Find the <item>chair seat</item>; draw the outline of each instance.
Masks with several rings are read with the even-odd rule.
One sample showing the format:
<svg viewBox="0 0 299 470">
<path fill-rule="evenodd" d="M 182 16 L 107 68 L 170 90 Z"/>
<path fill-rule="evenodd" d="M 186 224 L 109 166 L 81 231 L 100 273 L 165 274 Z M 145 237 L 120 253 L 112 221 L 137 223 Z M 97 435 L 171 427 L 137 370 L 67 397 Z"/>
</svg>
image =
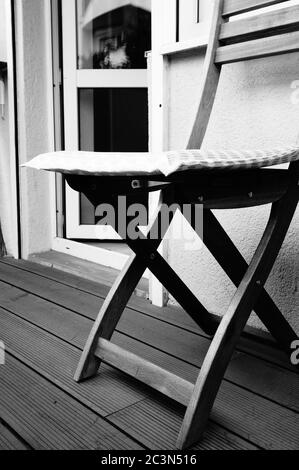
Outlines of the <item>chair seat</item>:
<svg viewBox="0 0 299 470">
<path fill-rule="evenodd" d="M 160 153 L 107 153 L 72 151 L 56 152 L 43 154 L 38 156 L 23 166 L 41 170 L 54 171 L 69 174 L 104 176 L 132 176 L 137 175 L 141 176 L 162 175 L 166 177 L 178 172 L 210 170 L 238 170 L 260 168 L 292 162 L 299 160 L 299 147 L 291 146 L 265 150 L 189 150 L 171 151 Z"/>
</svg>

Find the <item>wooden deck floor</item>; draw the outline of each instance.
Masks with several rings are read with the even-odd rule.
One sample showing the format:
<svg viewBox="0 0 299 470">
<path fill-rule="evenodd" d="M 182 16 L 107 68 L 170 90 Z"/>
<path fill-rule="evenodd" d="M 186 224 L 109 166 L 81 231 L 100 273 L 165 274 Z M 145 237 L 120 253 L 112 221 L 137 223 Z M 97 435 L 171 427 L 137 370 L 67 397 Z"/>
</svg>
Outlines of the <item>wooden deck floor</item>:
<svg viewBox="0 0 299 470">
<path fill-rule="evenodd" d="M 108 366 L 102 366 L 100 377 L 78 385 L 72 377 L 94 318 L 108 291 L 108 287 L 47 267 L 27 262 L 4 259 L 0 261 L 0 339 L 6 345 L 6 364 L 0 367 L 0 449 L 91 449 L 128 450 L 139 449 L 168 450 L 173 449 L 184 411 L 182 407 Z M 241 341 L 227 372 L 216 401 L 205 437 L 195 449 L 299 449 L 299 377 L 282 353 L 269 344 L 254 341 L 246 334 Z M 114 336 L 114 341 L 189 380 L 194 380 L 210 342 L 182 310 L 174 308 L 157 309 L 141 298 L 132 297 Z"/>
</svg>

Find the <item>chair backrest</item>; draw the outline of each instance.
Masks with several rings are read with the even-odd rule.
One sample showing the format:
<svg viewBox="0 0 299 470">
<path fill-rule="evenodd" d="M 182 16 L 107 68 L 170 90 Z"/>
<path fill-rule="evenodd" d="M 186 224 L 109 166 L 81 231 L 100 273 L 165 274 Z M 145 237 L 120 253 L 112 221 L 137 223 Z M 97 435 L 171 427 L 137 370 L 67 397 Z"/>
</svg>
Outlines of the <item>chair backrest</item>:
<svg viewBox="0 0 299 470">
<path fill-rule="evenodd" d="M 188 145 L 189 149 L 201 147 L 206 132 L 218 85 L 222 65 L 235 62 L 277 55 L 292 52 L 299 51 L 299 5 L 288 6 L 287 0 L 214 0 L 214 10 L 210 36 L 203 73 L 203 82 L 200 103 L 194 125 Z M 261 13 L 257 11 L 256 15 L 246 18 L 229 21 L 232 17 L 244 13 L 261 9 L 261 8 L 281 3 L 283 8 L 274 11 Z"/>
</svg>

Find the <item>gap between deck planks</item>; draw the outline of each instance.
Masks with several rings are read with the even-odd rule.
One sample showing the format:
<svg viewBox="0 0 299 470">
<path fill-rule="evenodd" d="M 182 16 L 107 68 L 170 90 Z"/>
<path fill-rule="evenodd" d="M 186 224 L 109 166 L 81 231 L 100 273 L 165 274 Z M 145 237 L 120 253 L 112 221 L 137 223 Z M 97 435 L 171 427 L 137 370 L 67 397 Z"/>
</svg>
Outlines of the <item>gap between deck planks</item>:
<svg viewBox="0 0 299 470">
<path fill-rule="evenodd" d="M 14 299 L 16 300 L 23 294 L 17 290 L 16 290 L 14 294 Z M 176 370 L 175 371 L 177 374 L 177 369 L 178 361 L 175 361 L 175 364 L 173 364 L 173 368 L 174 366 Z M 57 333 L 60 334 L 60 322 L 58 320 L 58 324 L 56 326 L 59 330 Z M 186 365 L 183 363 L 182 362 L 181 368 L 182 370 L 186 369 Z M 150 352 L 150 356 L 152 357 L 153 352 L 153 348 L 149 348 Z M 21 303 L 24 307 L 24 297 L 21 298 Z M 154 350 L 155 354 L 157 354 L 157 352 L 159 356 L 159 352 Z M 82 316 L 80 321 L 82 321 L 83 323 L 84 318 L 83 320 Z M 48 325 L 44 325 L 44 327 L 48 328 Z M 47 312 L 45 312 L 44 317 L 47 315 Z M 89 327 L 88 329 L 88 325 L 87 328 L 86 334 L 87 334 Z M 126 341 L 131 340 L 128 338 L 126 338 Z M 169 363 L 169 355 L 167 358 L 167 359 Z M 67 314 L 67 310 L 63 313 Z M 248 401 L 248 397 L 244 399 Z M 74 332 L 75 331 L 70 332 L 73 334 Z M 246 366 L 246 362 L 244 366 L 245 368 Z M 48 312 L 49 310 L 49 305 L 48 307 Z M 42 320 L 45 321 L 45 318 Z M 253 371 L 256 373 L 256 370 Z M 73 316 L 74 318 L 74 314 L 72 314 Z M 84 341 L 83 337 L 82 340 L 83 341 Z M 37 300 L 36 298 L 35 301 Z M 40 303 L 40 298 L 39 301 Z M 67 332 L 67 327 L 66 330 Z M 281 387 L 281 382 L 280 385 Z"/>
</svg>

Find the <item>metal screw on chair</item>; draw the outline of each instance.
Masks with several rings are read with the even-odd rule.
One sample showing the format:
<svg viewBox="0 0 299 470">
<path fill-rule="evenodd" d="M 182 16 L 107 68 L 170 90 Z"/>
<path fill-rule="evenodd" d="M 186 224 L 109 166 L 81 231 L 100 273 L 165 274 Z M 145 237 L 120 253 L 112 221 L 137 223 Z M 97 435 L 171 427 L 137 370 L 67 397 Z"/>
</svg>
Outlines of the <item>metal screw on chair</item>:
<svg viewBox="0 0 299 470">
<path fill-rule="evenodd" d="M 198 199 L 200 203 L 201 201 L 201 204 L 204 200 L 204 197 L 200 196 Z"/>
<path fill-rule="evenodd" d="M 253 198 L 253 192 L 251 192 L 248 194 L 249 198 Z"/>
<path fill-rule="evenodd" d="M 259 279 L 256 283 L 256 284 L 260 286 L 262 283 Z"/>
<path fill-rule="evenodd" d="M 141 184 L 139 180 L 133 180 L 131 184 L 131 185 L 133 189 L 137 189 L 141 188 Z"/>
<path fill-rule="evenodd" d="M 155 253 L 152 253 L 150 256 L 150 260 L 153 260 L 151 261 L 155 260 L 156 256 Z"/>
</svg>

